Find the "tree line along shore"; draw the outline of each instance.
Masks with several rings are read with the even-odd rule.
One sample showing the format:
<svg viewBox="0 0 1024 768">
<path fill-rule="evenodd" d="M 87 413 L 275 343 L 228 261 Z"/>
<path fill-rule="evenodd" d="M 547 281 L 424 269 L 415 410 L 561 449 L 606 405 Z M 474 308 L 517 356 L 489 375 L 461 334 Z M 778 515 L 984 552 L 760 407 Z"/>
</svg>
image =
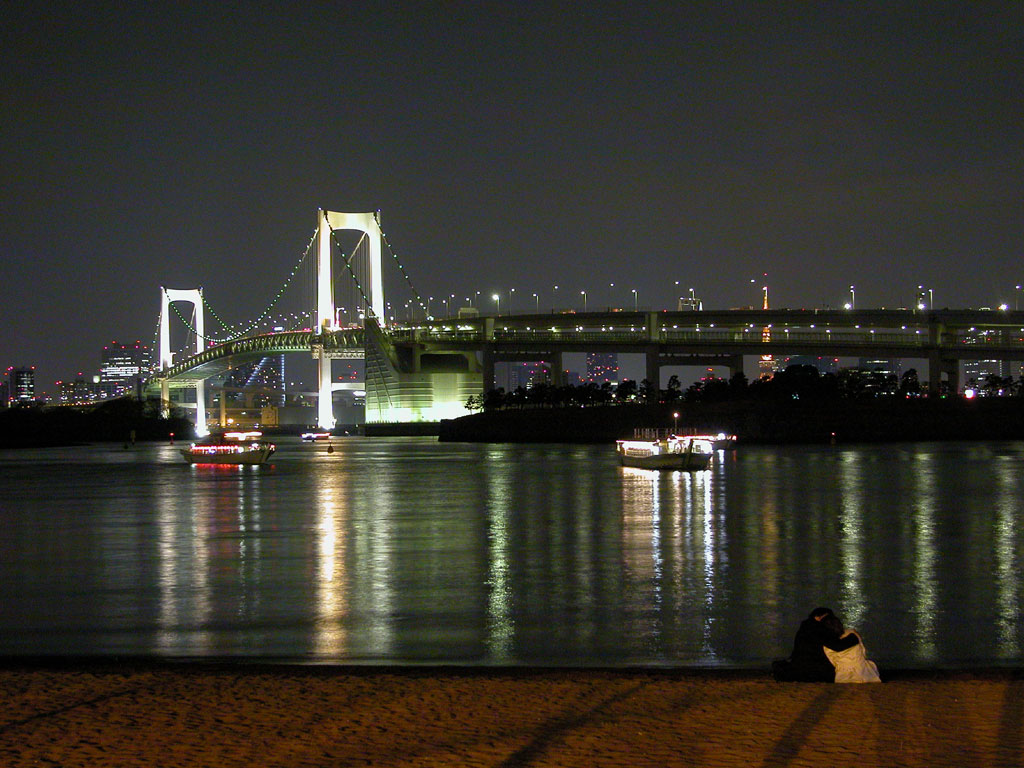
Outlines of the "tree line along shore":
<svg viewBox="0 0 1024 768">
<path fill-rule="evenodd" d="M 741 373 L 731 379 L 705 378 L 683 390 L 676 377 L 670 378 L 666 389 L 655 389 L 649 382 L 557 387 L 544 383 L 507 392 L 498 388 L 466 403 L 474 414 L 440 423 L 441 441 L 601 443 L 632 437 L 638 429 L 667 429 L 685 433 L 728 432 L 744 443 L 896 442 L 942 440 L 1024 440 L 1024 383 L 992 376 L 978 386 L 977 397 L 968 398 L 943 391 L 929 392 L 911 369 L 901 377 L 857 371 L 821 375 L 813 366 L 791 366 L 772 377 L 749 382 Z"/>
<path fill-rule="evenodd" d="M 185 417 L 162 418 L 157 403 L 140 401 L 130 397 L 109 400 L 86 408 L 60 406 L 56 407 L 21 406 L 0 410 L 0 448 L 71 445 L 99 441 L 165 441 L 174 436 L 189 440 L 194 434 L 194 425 Z"/>
</svg>

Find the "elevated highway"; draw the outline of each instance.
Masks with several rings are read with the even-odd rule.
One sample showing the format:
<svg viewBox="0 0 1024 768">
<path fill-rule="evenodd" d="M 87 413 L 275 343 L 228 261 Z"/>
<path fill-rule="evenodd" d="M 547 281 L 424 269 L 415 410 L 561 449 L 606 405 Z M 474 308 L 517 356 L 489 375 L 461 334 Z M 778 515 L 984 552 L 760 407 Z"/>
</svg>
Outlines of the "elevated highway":
<svg viewBox="0 0 1024 768">
<path fill-rule="evenodd" d="M 741 310 L 636 312 L 620 311 L 502 316 L 425 322 L 413 327 L 391 329 L 392 344 L 415 366 L 417 360 L 436 355 L 474 351 L 483 354 L 485 388 L 492 381 L 495 361 L 550 360 L 554 371 L 561 372 L 561 354 L 575 352 L 609 352 L 645 354 L 647 378 L 657 382 L 659 368 L 666 365 L 726 365 L 733 371 L 741 370 L 744 355 L 921 358 L 928 360 L 930 381 L 938 382 L 944 373 L 952 386 L 958 384 L 958 362 L 970 359 L 1024 360 L 1024 312 L 995 310 L 777 310 L 745 309 Z"/>
<path fill-rule="evenodd" d="M 343 328 L 318 334 L 310 330 L 277 332 L 252 335 L 213 346 L 174 365 L 150 380 L 151 387 L 158 387 L 161 380 L 165 380 L 170 388 L 187 387 L 224 373 L 238 366 L 267 356 L 288 353 L 318 354 L 321 348 L 328 358 L 359 359 L 364 357 L 364 328 Z"/>
</svg>

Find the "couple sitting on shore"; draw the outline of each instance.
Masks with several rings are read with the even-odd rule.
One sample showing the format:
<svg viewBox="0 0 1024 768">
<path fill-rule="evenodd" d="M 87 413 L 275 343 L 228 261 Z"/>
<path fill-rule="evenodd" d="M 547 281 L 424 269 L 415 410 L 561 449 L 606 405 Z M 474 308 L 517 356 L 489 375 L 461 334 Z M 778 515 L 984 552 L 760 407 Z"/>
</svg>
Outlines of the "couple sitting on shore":
<svg viewBox="0 0 1024 768">
<path fill-rule="evenodd" d="M 866 658 L 866 652 L 860 636 L 852 629 L 844 629 L 842 623 L 829 608 L 820 607 L 812 611 L 809 617 L 802 622 L 795 636 L 793 651 L 789 659 L 772 662 L 773 674 L 777 681 L 829 682 L 843 683 L 880 682 L 877 666 Z"/>
</svg>

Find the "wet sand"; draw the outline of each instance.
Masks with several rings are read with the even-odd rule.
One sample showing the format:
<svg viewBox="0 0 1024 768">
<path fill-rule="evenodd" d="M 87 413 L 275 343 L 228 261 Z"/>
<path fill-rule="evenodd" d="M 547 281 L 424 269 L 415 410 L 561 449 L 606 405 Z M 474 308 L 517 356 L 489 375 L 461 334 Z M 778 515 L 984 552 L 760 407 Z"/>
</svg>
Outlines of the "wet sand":
<svg viewBox="0 0 1024 768">
<path fill-rule="evenodd" d="M 508 766 L 999 766 L 1024 765 L 1024 672 L 1003 671 L 890 673 L 882 685 L 776 684 L 765 672 L 437 669 L 135 663 L 23 664 L 0 665 L 0 766 L 25 766 Z"/>
</svg>

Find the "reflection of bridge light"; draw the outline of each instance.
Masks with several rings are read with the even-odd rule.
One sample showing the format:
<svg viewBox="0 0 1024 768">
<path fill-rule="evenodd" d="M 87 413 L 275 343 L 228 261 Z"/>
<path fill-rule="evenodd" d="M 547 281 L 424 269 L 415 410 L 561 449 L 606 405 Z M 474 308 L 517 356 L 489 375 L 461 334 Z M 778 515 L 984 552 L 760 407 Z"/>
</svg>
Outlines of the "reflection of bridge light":
<svg viewBox="0 0 1024 768">
<path fill-rule="evenodd" d="M 317 528 L 319 557 L 316 593 L 317 622 L 314 643 L 316 656 L 340 657 L 344 651 L 345 633 L 342 621 L 347 610 L 347 583 L 345 566 L 347 543 L 346 535 L 337 535 L 347 517 L 346 510 L 337 511 L 334 488 L 330 486 L 321 486 L 320 513 Z M 343 494 L 340 501 L 345 502 Z"/>
<path fill-rule="evenodd" d="M 1020 578 L 1016 563 L 1016 544 L 1018 540 L 1017 509 L 1018 505 L 1017 498 L 1018 477 L 1015 468 L 1017 463 L 1003 456 L 994 473 L 995 481 L 999 489 L 998 500 L 996 508 L 995 551 L 998 611 L 996 621 L 1000 641 L 996 656 L 1013 660 L 1019 657 L 1020 605 Z"/>
<path fill-rule="evenodd" d="M 863 455 L 860 451 L 841 454 L 839 467 L 841 494 L 841 515 L 840 538 L 843 577 L 843 607 L 851 626 L 860 627 L 866 612 L 866 603 L 863 591 L 862 562 L 862 549 L 864 545 L 863 516 L 864 469 L 862 465 Z"/>
<path fill-rule="evenodd" d="M 920 661 L 933 661 L 936 655 L 935 634 L 937 603 L 935 568 L 936 558 L 936 536 L 934 516 L 935 493 L 935 469 L 927 465 L 933 460 L 933 456 L 917 455 L 913 475 L 917 485 L 916 501 L 912 516 L 915 536 L 914 571 L 914 594 L 916 602 L 914 611 L 917 623 L 914 648 Z"/>
</svg>

